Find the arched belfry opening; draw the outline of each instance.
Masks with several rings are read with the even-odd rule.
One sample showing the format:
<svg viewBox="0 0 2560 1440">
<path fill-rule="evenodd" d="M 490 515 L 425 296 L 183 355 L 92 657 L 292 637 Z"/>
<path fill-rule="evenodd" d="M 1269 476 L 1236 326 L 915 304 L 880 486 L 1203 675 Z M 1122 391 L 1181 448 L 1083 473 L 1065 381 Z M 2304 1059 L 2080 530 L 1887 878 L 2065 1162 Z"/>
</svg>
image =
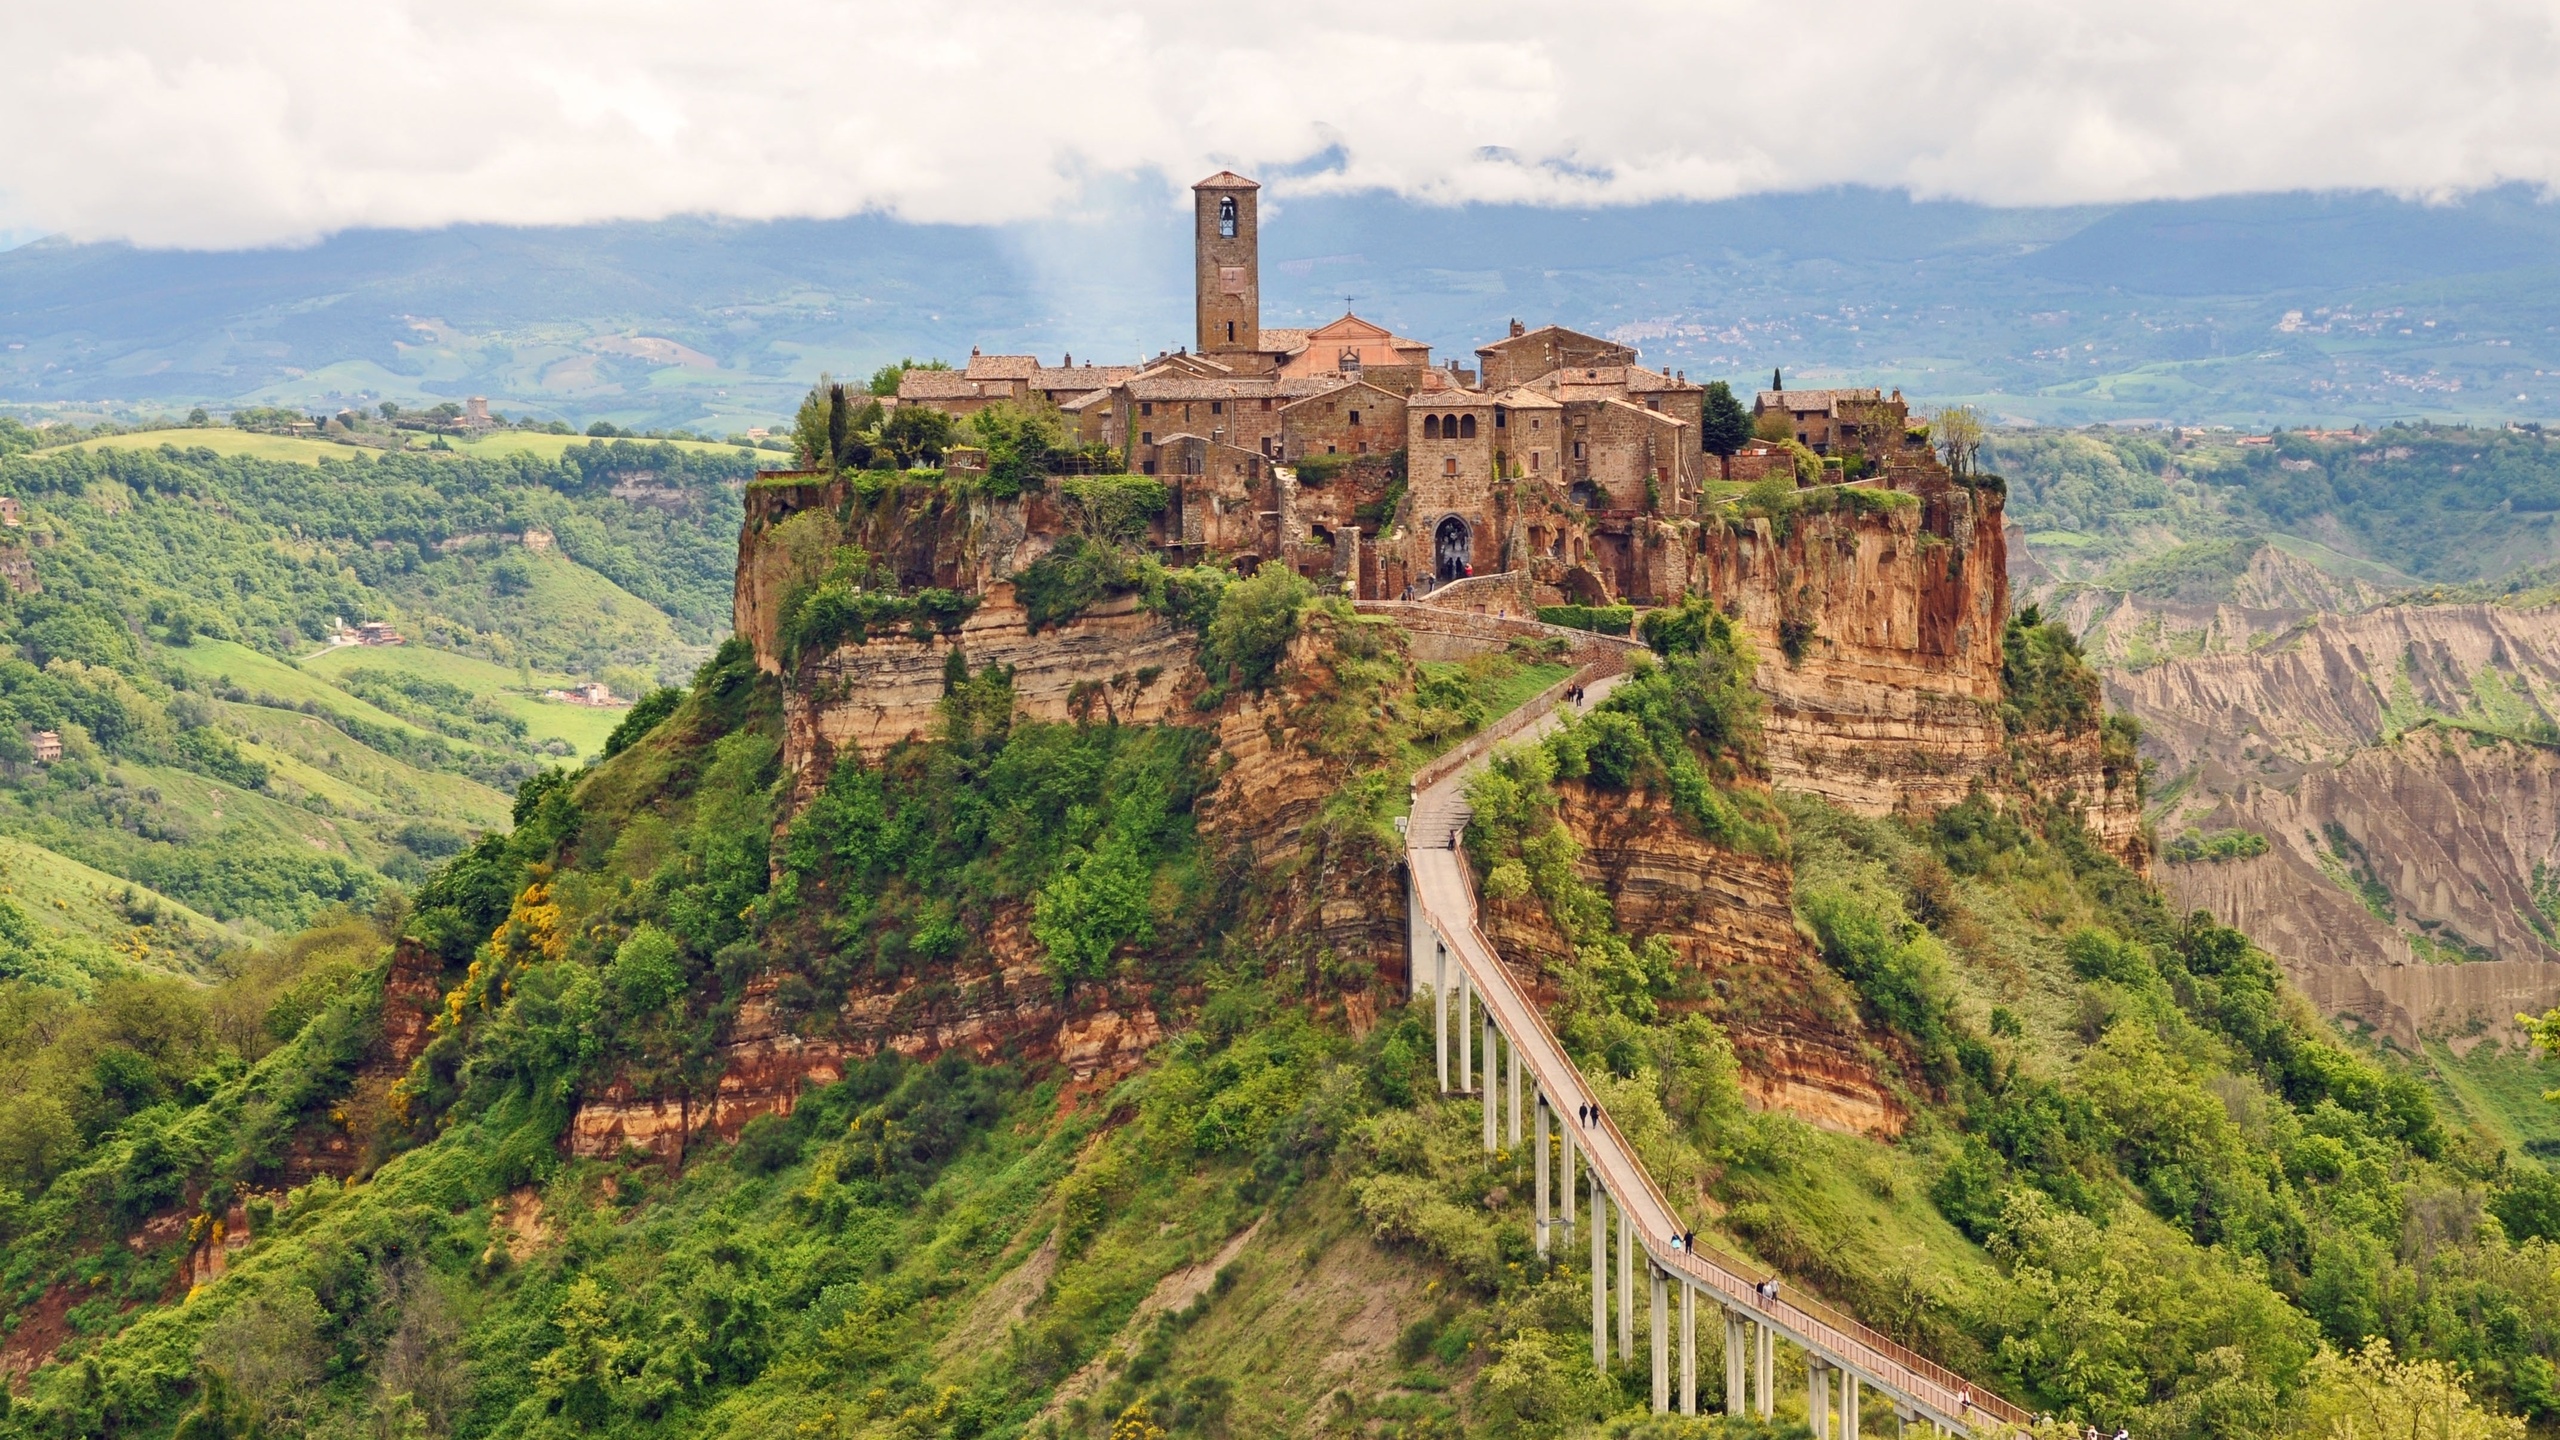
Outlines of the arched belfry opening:
<svg viewBox="0 0 2560 1440">
<path fill-rule="evenodd" d="M 1434 572 L 1437 579 L 1443 582 L 1464 578 L 1471 564 L 1472 551 L 1470 530 L 1465 520 L 1455 515 L 1444 517 L 1435 529 L 1434 544 Z"/>
<path fill-rule="evenodd" d="M 1238 210 L 1234 196 L 1223 196 L 1218 201 L 1218 233 L 1223 238 L 1235 238 L 1238 230 Z"/>
</svg>

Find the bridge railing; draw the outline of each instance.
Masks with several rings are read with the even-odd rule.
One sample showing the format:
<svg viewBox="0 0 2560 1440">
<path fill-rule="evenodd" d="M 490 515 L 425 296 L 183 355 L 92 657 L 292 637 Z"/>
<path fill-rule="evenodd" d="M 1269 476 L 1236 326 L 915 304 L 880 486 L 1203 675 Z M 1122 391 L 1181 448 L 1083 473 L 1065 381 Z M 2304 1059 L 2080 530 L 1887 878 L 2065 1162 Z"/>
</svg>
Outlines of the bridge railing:
<svg viewBox="0 0 2560 1440">
<path fill-rule="evenodd" d="M 1815 1298 L 1781 1297 L 1779 1304 L 1917 1377 L 1929 1381 L 1950 1397 L 2011 1427 L 2031 1427 L 2034 1418 L 2023 1408 Z M 1466 927 L 1483 951 L 1503 973 L 1499 979 L 1518 993 L 1519 1007 L 1546 1049 L 1572 1068 L 1583 1091 L 1597 1098 L 1535 1002 L 1520 987 L 1477 921 L 1480 908 L 1470 867 L 1461 854 L 1453 857 L 1467 904 Z M 1713 1269 L 1753 1285 L 1780 1277 L 1776 1272 L 1707 1246 L 1680 1254 L 1663 1254 L 1650 1234 L 1643 1241 L 1647 1254 L 1667 1272 L 1692 1271 L 1712 1289 L 1719 1289 Z M 1615 1124 L 1606 1107 L 1597 1107 L 1599 1122 L 1655 1205 L 1685 1231 L 1677 1209 L 1653 1178 L 1633 1145 Z M 1433 915 L 1434 924 L 1447 924 L 1445 918 Z"/>
</svg>

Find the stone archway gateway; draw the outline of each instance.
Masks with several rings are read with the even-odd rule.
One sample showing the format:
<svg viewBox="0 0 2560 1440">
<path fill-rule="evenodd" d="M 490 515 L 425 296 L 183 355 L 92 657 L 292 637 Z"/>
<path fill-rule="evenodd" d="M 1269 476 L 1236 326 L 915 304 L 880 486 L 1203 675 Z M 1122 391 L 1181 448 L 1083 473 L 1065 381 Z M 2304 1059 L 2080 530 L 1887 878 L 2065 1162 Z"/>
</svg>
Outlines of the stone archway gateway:
<svg viewBox="0 0 2560 1440">
<path fill-rule="evenodd" d="M 1434 574 L 1439 581 L 1445 582 L 1465 577 L 1471 564 L 1472 550 L 1469 526 L 1462 518 L 1452 515 L 1443 519 L 1436 528 L 1434 540 Z"/>
</svg>

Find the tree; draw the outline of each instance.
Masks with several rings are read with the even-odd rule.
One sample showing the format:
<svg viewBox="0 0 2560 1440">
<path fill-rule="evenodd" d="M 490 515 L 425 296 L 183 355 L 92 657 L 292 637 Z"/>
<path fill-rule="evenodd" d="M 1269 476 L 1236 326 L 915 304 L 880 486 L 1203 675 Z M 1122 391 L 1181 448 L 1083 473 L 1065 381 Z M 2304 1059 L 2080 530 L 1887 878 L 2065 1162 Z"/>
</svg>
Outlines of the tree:
<svg viewBox="0 0 2560 1440">
<path fill-rule="evenodd" d="M 402 414 L 402 407 L 395 401 L 383 401 L 377 409 L 381 417 L 386 420 L 395 420 Z"/>
<path fill-rule="evenodd" d="M 1986 435 L 1980 414 L 1970 406 L 1955 406 L 1940 410 L 1932 419 L 1932 429 L 1936 444 L 1949 470 L 1959 477 L 1970 474 Z"/>
<path fill-rule="evenodd" d="M 1725 381 L 1713 381 L 1705 387 L 1700 431 L 1702 450 L 1721 456 L 1730 456 L 1753 437 L 1751 419 Z"/>
<path fill-rule="evenodd" d="M 2432 1440 L 2521 1440 L 2526 1428 L 2523 1419 L 2499 1415 L 2480 1406 L 2463 1386 L 2461 1372 L 2444 1360 L 2395 1361 L 2389 1341 L 2375 1336 L 2359 1353 L 2343 1356 L 2325 1348 L 2305 1367 L 2302 1390 L 2295 1400 L 2301 1417 L 2295 1433 L 2325 1440 L 2405 1440 L 2406 1436 Z"/>
<path fill-rule="evenodd" d="M 881 423 L 878 436 L 879 444 L 899 466 L 911 468 L 920 464 L 940 464 L 945 451 L 956 441 L 956 424 L 948 414 L 918 405 L 902 405 Z"/>
</svg>

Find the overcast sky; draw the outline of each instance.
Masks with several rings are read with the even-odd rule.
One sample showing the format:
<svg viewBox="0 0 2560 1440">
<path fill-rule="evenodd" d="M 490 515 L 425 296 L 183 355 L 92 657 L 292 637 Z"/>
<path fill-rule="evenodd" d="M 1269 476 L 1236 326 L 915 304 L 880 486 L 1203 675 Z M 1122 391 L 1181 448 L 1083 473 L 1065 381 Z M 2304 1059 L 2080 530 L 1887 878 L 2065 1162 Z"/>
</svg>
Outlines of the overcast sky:
<svg viewBox="0 0 2560 1440">
<path fill-rule="evenodd" d="M 2440 197 L 2506 181 L 2560 181 L 2560 0 L 1669 0 L 1420 0 L 1286 3 L 788 0 L 376 0 L 16 0 L 0 7 L 0 228 L 186 247 L 300 240 L 350 226 L 573 222 L 703 212 L 758 218 L 878 209 L 920 221 L 1014 221 L 1077 206 L 1092 178 L 1136 176 L 1173 189 L 1225 164 L 1290 187 L 1384 188 L 1424 198 L 1592 205 L 1861 183 L 1998 203 L 2044 204 L 2298 188 L 2370 187 Z"/>
</svg>

